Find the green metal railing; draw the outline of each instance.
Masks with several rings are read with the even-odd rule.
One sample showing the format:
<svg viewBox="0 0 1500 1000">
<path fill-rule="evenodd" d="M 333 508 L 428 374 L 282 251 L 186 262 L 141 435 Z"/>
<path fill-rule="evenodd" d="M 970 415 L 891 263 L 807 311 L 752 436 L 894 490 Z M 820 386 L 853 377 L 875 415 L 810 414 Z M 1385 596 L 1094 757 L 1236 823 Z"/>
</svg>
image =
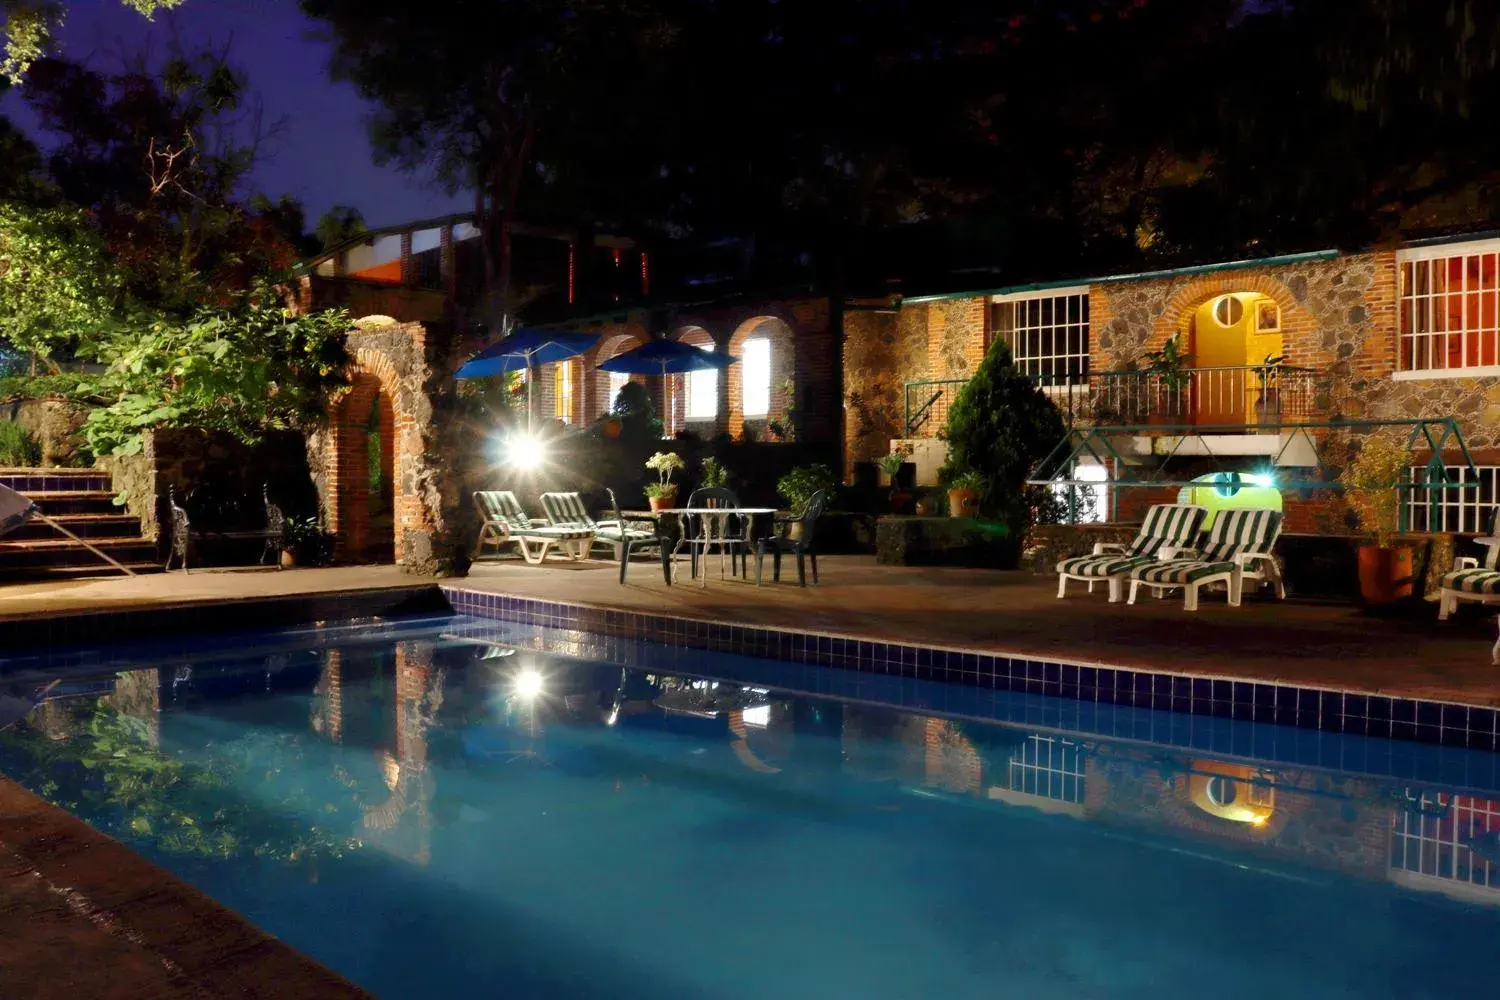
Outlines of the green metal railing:
<svg viewBox="0 0 1500 1000">
<path fill-rule="evenodd" d="M 1124 425 L 1159 421 L 1188 424 L 1236 425 L 1242 429 L 1309 419 L 1316 414 L 1321 373 L 1311 369 L 1282 365 L 1196 367 L 1170 373 L 1150 370 L 1051 373 L 1032 377 L 1054 401 L 1071 427 L 1077 420 L 1095 424 Z M 946 424 L 950 404 L 967 380 L 930 380 L 905 383 L 903 435 L 908 438 L 936 437 Z"/>
</svg>

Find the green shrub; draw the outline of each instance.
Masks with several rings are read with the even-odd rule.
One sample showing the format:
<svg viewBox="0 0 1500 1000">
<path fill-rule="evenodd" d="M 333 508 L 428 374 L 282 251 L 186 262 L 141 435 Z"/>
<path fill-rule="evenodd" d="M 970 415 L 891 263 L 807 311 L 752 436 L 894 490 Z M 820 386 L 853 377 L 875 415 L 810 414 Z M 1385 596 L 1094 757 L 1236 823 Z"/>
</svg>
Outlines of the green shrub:
<svg viewBox="0 0 1500 1000">
<path fill-rule="evenodd" d="M 727 485 L 730 477 L 730 471 L 723 466 L 716 458 L 706 457 L 701 460 L 699 483 L 700 487 L 709 488 L 723 487 Z"/>
<path fill-rule="evenodd" d="M 948 458 L 940 476 L 945 483 L 970 472 L 982 477 L 981 512 L 1004 523 L 1016 538 L 1023 535 L 1030 517 L 1025 487 L 1031 469 L 1062 439 L 1065 429 L 1060 412 L 1030 378 L 1015 368 L 1008 346 L 998 341 L 952 403 L 944 435 L 948 444 Z"/>
<path fill-rule="evenodd" d="M 84 378 L 81 374 L 72 372 L 59 373 L 31 376 L 19 374 L 0 377 L 0 401 L 16 399 L 42 399 L 58 397 L 74 397 L 78 395 L 78 388 Z"/>
<path fill-rule="evenodd" d="M 16 423 L 9 421 L 0 421 L 0 467 L 36 467 L 41 463 L 42 449 L 39 441 L 29 430 Z"/>
<path fill-rule="evenodd" d="M 826 492 L 831 501 L 841 481 L 826 464 L 819 463 L 793 468 L 777 482 L 778 494 L 787 501 L 790 509 L 795 513 L 801 513 L 814 494 L 821 490 Z"/>
</svg>

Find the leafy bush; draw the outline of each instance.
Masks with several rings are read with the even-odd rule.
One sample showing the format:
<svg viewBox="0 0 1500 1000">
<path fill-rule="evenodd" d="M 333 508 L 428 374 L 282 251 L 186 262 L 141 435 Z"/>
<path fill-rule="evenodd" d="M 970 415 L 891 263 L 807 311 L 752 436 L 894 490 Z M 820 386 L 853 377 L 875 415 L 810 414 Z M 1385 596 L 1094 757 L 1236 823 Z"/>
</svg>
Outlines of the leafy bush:
<svg viewBox="0 0 1500 1000">
<path fill-rule="evenodd" d="M 345 357 L 342 344 L 349 318 L 341 310 L 296 315 L 265 301 L 228 310 L 204 309 L 186 321 L 160 319 L 107 338 L 96 351 L 107 368 L 80 387 L 105 403 L 89 415 L 83 431 L 95 455 L 140 453 L 145 432 L 156 427 L 191 427 L 226 433 L 252 444 L 267 430 L 299 427 L 323 417 L 330 393 L 343 384 Z"/>
<path fill-rule="evenodd" d="M 700 471 L 699 486 L 709 488 L 725 487 L 730 477 L 730 471 L 723 466 L 718 460 L 712 457 L 704 457 L 700 464 Z"/>
<path fill-rule="evenodd" d="M 59 372 L 45 375 L 29 376 L 20 374 L 0 377 L 0 401 L 16 399 L 44 399 L 58 397 L 70 398 L 78 395 L 79 386 L 85 382 L 87 377 L 77 372 Z"/>
<path fill-rule="evenodd" d="M 41 463 L 42 449 L 39 441 L 29 430 L 16 423 L 9 421 L 0 421 L 0 467 L 36 467 Z"/>
<path fill-rule="evenodd" d="M 786 500 L 790 509 L 795 513 L 801 513 L 816 491 L 825 491 L 831 499 L 841 482 L 831 469 L 824 463 L 795 467 L 779 480 L 777 486 L 779 495 Z"/>
<path fill-rule="evenodd" d="M 621 436 L 630 440 L 660 440 L 663 426 L 655 411 L 649 391 L 644 384 L 632 381 L 625 384 L 616 394 L 612 411 L 622 422 Z"/>
<path fill-rule="evenodd" d="M 950 490 L 971 490 L 982 494 L 987 484 L 985 476 L 975 471 L 968 471 L 956 475 L 947 484 Z"/>
<path fill-rule="evenodd" d="M 940 475 L 945 483 L 971 472 L 982 478 L 980 511 L 1005 523 L 1015 538 L 1024 534 L 1030 514 L 1024 488 L 1030 471 L 1058 442 L 1064 434 L 1064 423 L 1058 410 L 1030 378 L 1014 367 L 1010 349 L 998 341 L 951 405 L 944 435 L 948 444 L 948 459 Z"/>
<path fill-rule="evenodd" d="M 298 565 L 304 567 L 327 566 L 332 560 L 334 537 L 323 530 L 317 518 L 310 516 L 300 517 L 287 517 L 285 526 L 284 547 L 292 553 Z"/>
<path fill-rule="evenodd" d="M 1412 461 L 1411 451 L 1386 435 L 1375 435 L 1366 440 L 1353 460 L 1340 476 L 1346 502 L 1355 515 L 1361 530 L 1375 536 L 1378 547 L 1388 548 L 1392 538 L 1399 530 L 1401 495 L 1398 486 L 1405 481 Z"/>
</svg>

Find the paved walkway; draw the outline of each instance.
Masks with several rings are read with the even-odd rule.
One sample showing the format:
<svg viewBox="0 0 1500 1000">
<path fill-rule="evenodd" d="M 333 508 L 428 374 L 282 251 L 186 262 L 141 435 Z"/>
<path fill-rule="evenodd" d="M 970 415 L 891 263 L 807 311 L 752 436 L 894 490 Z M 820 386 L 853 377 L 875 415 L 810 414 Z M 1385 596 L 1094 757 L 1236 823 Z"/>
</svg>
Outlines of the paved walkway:
<svg viewBox="0 0 1500 1000">
<path fill-rule="evenodd" d="M 0 617 L 94 612 L 201 602 L 214 602 L 386 588 L 421 583 L 425 578 L 403 575 L 395 566 L 361 566 L 278 571 L 272 568 L 197 571 L 133 576 L 114 575 L 72 580 L 0 584 Z"/>
<path fill-rule="evenodd" d="M 1500 705 L 1500 668 L 1490 664 L 1494 619 L 1472 608 L 1448 623 L 1436 622 L 1436 609 L 1417 620 L 1383 619 L 1351 606 L 1249 599 L 1238 609 L 1227 607 L 1222 595 L 1205 595 L 1197 613 L 1183 612 L 1181 597 L 1159 600 L 1143 595 L 1138 605 L 1109 605 L 1102 585 L 1093 596 L 1074 584 L 1066 601 L 1056 599 L 1056 578 L 983 570 L 878 566 L 868 557 L 827 557 L 820 560 L 822 584 L 804 589 L 785 583 L 757 588 L 752 583 L 718 578 L 716 565 L 705 589 L 693 584 L 665 585 L 655 564 L 633 565 L 627 586 L 618 585 L 616 566 L 601 562 L 532 567 L 513 562 L 476 565 L 466 583 L 481 590 L 679 615 L 1168 670 L 1227 675 Z"/>
</svg>

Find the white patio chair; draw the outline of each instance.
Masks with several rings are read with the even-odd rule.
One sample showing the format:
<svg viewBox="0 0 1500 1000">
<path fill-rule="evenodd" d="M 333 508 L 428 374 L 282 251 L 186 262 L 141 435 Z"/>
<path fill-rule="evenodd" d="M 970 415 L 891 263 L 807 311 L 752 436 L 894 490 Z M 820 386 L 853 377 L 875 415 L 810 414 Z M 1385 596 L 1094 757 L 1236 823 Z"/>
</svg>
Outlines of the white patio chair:
<svg viewBox="0 0 1500 1000">
<path fill-rule="evenodd" d="M 1227 582 L 1229 606 L 1240 606 L 1245 579 L 1272 583 L 1279 599 L 1285 599 L 1285 587 L 1273 551 L 1283 526 L 1282 511 L 1247 508 L 1220 511 L 1201 549 L 1186 549 L 1172 558 L 1135 567 L 1130 572 L 1129 603 L 1134 605 L 1140 585 L 1149 586 L 1159 598 L 1167 590 L 1184 589 L 1184 610 L 1197 611 L 1200 589 L 1207 584 Z"/>
<path fill-rule="evenodd" d="M 493 545 L 497 551 L 505 545 L 514 544 L 526 562 L 533 565 L 541 564 L 554 546 L 578 561 L 585 559 L 593 542 L 593 530 L 581 527 L 560 527 L 534 522 L 525 512 L 512 491 L 475 491 L 473 498 L 483 523 L 471 557 L 477 561 L 486 545 Z"/>
<path fill-rule="evenodd" d="M 1123 583 L 1135 567 L 1173 556 L 1179 551 L 1195 545 L 1200 526 L 1207 512 L 1204 507 L 1192 505 L 1161 504 L 1150 507 L 1136 537 L 1129 543 L 1095 543 L 1091 555 L 1063 559 L 1055 566 L 1059 577 L 1058 599 L 1065 597 L 1068 579 L 1087 583 L 1091 594 L 1096 581 L 1108 581 L 1110 602 L 1119 602 L 1123 596 Z"/>
<path fill-rule="evenodd" d="M 1491 512 L 1490 535 L 1473 539 L 1476 543 L 1485 546 L 1487 550 L 1482 560 L 1469 556 L 1455 557 L 1453 570 L 1443 576 L 1440 586 L 1439 620 L 1446 620 L 1456 608 L 1459 601 L 1471 601 L 1483 604 L 1500 604 L 1500 538 L 1500 506 Z"/>
</svg>

